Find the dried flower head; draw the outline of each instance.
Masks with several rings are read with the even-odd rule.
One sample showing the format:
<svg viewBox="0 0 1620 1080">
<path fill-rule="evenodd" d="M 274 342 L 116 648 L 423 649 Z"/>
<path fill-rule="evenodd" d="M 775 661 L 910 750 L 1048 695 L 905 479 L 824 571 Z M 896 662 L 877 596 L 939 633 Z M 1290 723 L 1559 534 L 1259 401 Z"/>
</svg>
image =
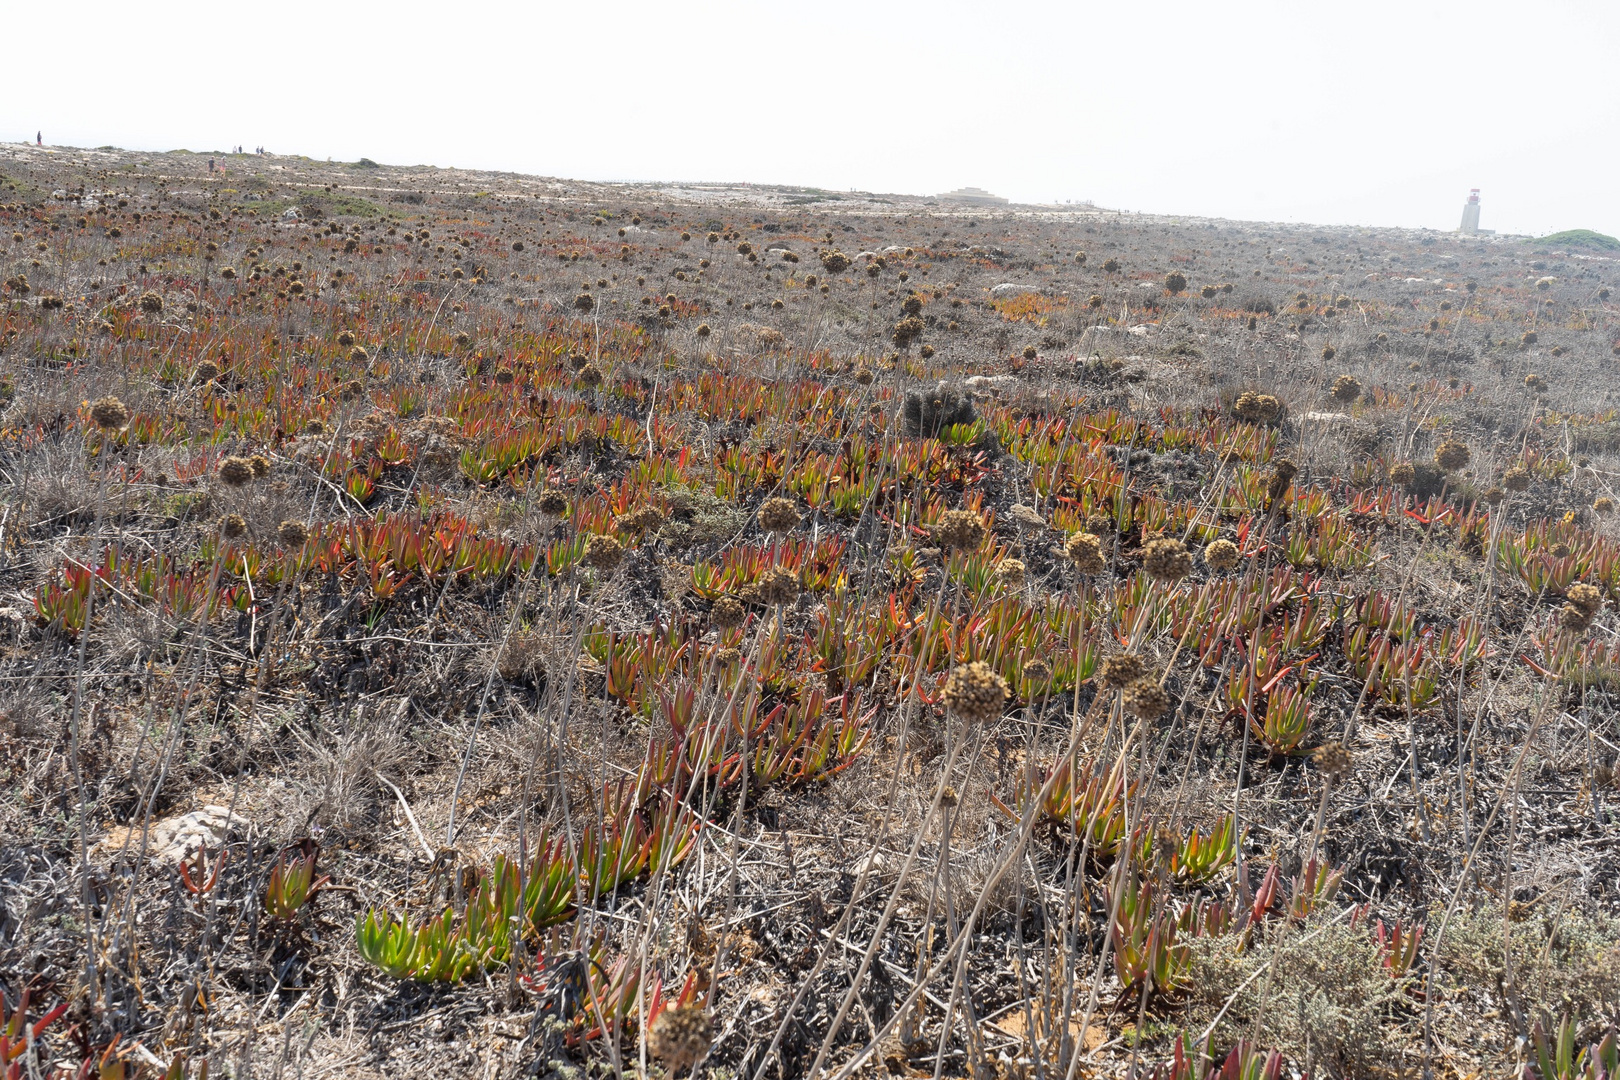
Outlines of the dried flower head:
<svg viewBox="0 0 1620 1080">
<path fill-rule="evenodd" d="M 968 510 L 953 510 L 945 513 L 932 532 L 933 538 L 943 549 L 974 550 L 980 546 L 986 534 L 986 530 L 982 520 L 978 515 Z"/>
<path fill-rule="evenodd" d="M 1600 496 L 1593 501 L 1592 508 L 1598 514 L 1606 516 L 1613 513 L 1615 508 L 1615 504 L 1613 499 L 1607 496 Z"/>
<path fill-rule="evenodd" d="M 1361 397 L 1363 390 L 1362 383 L 1352 375 L 1345 374 L 1338 377 L 1332 387 L 1331 393 L 1334 400 L 1344 405 L 1352 404 Z"/>
<path fill-rule="evenodd" d="M 1471 459 L 1471 452 L 1467 444 L 1453 437 L 1445 440 L 1435 449 L 1435 462 L 1443 471 L 1452 472 L 1465 467 Z"/>
<path fill-rule="evenodd" d="M 247 459 L 240 457 L 232 456 L 226 458 L 221 462 L 218 472 L 220 479 L 227 485 L 231 487 L 242 487 L 254 479 L 254 472 L 251 462 Z"/>
<path fill-rule="evenodd" d="M 302 548 L 309 536 L 309 529 L 303 523 L 293 520 L 285 520 L 280 523 L 277 533 L 278 540 L 285 548 Z"/>
<path fill-rule="evenodd" d="M 1246 391 L 1235 400 L 1234 413 L 1240 419 L 1253 423 L 1271 423 L 1280 417 L 1282 410 L 1281 401 L 1271 394 L 1258 393 L 1253 391 Z"/>
<path fill-rule="evenodd" d="M 604 571 L 610 571 L 617 567 L 623 556 L 623 548 L 619 541 L 613 537 L 600 534 L 593 534 L 588 538 L 584 553 L 584 561 L 593 568 Z"/>
<path fill-rule="evenodd" d="M 1321 745 L 1312 754 L 1313 759 L 1319 770 L 1328 777 L 1338 779 L 1348 774 L 1353 766 L 1353 757 L 1349 749 L 1339 742 L 1331 741 Z"/>
<path fill-rule="evenodd" d="M 1507 491 L 1517 493 L 1524 492 L 1530 487 L 1531 477 L 1528 471 L 1521 466 L 1512 466 L 1503 475 L 1502 485 Z"/>
<path fill-rule="evenodd" d="M 163 310 L 164 302 L 162 295 L 154 291 L 147 291 L 142 293 L 139 299 L 139 306 L 143 312 L 150 314 L 158 314 Z"/>
<path fill-rule="evenodd" d="M 1102 572 L 1106 565 L 1101 539 L 1095 534 L 1088 532 L 1079 532 L 1071 536 L 1065 543 L 1065 554 L 1081 574 L 1092 575 Z"/>
<path fill-rule="evenodd" d="M 700 1005 L 692 1004 L 665 1009 L 652 1024 L 648 1036 L 648 1049 L 656 1057 L 665 1063 L 671 1073 L 692 1066 L 707 1054 L 713 1040 L 713 1022 Z"/>
<path fill-rule="evenodd" d="M 791 603 L 797 598 L 800 588 L 799 578 L 793 572 L 781 567 L 775 567 L 762 574 L 755 584 L 760 602 L 768 606 L 779 606 Z"/>
<path fill-rule="evenodd" d="M 212 362 L 207 360 L 200 362 L 192 371 L 192 382 L 199 384 L 206 383 L 218 378 L 221 373 L 220 368 Z"/>
<path fill-rule="evenodd" d="M 1168 693 L 1152 678 L 1145 677 L 1133 681 L 1124 688 L 1122 702 L 1125 711 L 1129 714 L 1145 720 L 1155 719 L 1170 709 L 1171 701 Z"/>
<path fill-rule="evenodd" d="M 737 598 L 727 595 L 723 595 L 715 600 L 710 609 L 710 619 L 713 624 L 722 629 L 730 629 L 742 624 L 746 614 L 743 604 Z"/>
<path fill-rule="evenodd" d="M 1571 631 L 1584 631 L 1590 626 L 1593 619 L 1593 613 L 1583 610 L 1571 603 L 1560 608 L 1558 621 L 1560 628 Z"/>
<path fill-rule="evenodd" d="M 1158 538 L 1147 543 L 1143 548 L 1143 565 L 1148 574 L 1162 581 L 1172 582 L 1185 578 L 1192 568 L 1192 559 L 1181 540 L 1170 538 Z"/>
<path fill-rule="evenodd" d="M 800 524 L 801 517 L 797 508 L 791 500 L 780 497 L 772 497 L 762 504 L 758 513 L 758 519 L 761 526 L 766 532 L 778 534 L 790 532 Z"/>
<path fill-rule="evenodd" d="M 1018 589 L 1022 587 L 1026 573 L 1026 565 L 1023 561 L 1013 558 L 1005 558 L 998 563 L 995 569 L 995 580 L 1008 589 Z"/>
<path fill-rule="evenodd" d="M 1103 685 L 1111 689 L 1121 689 L 1143 677 L 1146 670 L 1143 660 L 1137 653 L 1123 653 L 1106 658 L 1098 668 L 1098 677 Z"/>
<path fill-rule="evenodd" d="M 1008 694 L 1007 682 L 987 664 L 982 661 L 974 661 L 952 669 L 943 692 L 944 703 L 952 713 L 970 722 L 981 723 L 999 716 Z"/>
<path fill-rule="evenodd" d="M 1045 519 L 1033 508 L 1019 502 L 1008 509 L 1008 518 L 1021 529 L 1031 531 L 1040 531 L 1046 527 Z"/>
<path fill-rule="evenodd" d="M 1505 500 L 1507 493 L 1503 488 L 1493 485 L 1484 491 L 1482 497 L 1487 504 L 1493 506 L 1497 506 Z"/>
<path fill-rule="evenodd" d="M 221 521 L 221 534 L 229 539 L 238 539 L 247 533 L 247 521 L 239 514 L 233 513 L 224 517 Z"/>
<path fill-rule="evenodd" d="M 255 479 L 262 479 L 268 476 L 272 468 L 272 460 L 262 452 L 251 456 L 248 460 Z"/>
<path fill-rule="evenodd" d="M 1584 582 L 1571 585 L 1566 591 L 1566 598 L 1570 604 L 1578 608 L 1589 615 L 1595 615 L 1600 609 L 1603 602 L 1603 592 L 1595 586 Z"/>
<path fill-rule="evenodd" d="M 1288 458 L 1278 458 L 1274 460 L 1272 474 L 1268 481 L 1268 500 L 1274 504 L 1285 494 L 1298 472 L 1297 466 Z"/>
<path fill-rule="evenodd" d="M 130 419 L 130 410 L 119 398 L 108 396 L 97 400 L 92 406 L 90 414 L 94 423 L 103 430 L 114 431 L 126 427 Z"/>
<path fill-rule="evenodd" d="M 648 532 L 656 530 L 664 523 L 665 516 L 662 510 L 655 506 L 647 505 L 620 516 L 616 520 L 616 524 L 629 531 L 640 532 Z"/>
<path fill-rule="evenodd" d="M 560 517 L 568 510 L 568 501 L 566 496 L 562 491 L 555 489 L 546 489 L 541 492 L 536 501 L 536 506 L 540 513 L 549 517 Z"/>
<path fill-rule="evenodd" d="M 1204 557 L 1206 564 L 1209 568 L 1218 572 L 1224 572 L 1235 568 L 1241 560 L 1240 550 L 1234 542 L 1223 538 L 1213 541 L 1205 548 Z"/>
<path fill-rule="evenodd" d="M 1388 476 L 1391 482 L 1399 486 L 1407 487 L 1413 484 L 1416 479 L 1415 466 L 1408 462 L 1399 462 L 1390 467 Z"/>
</svg>

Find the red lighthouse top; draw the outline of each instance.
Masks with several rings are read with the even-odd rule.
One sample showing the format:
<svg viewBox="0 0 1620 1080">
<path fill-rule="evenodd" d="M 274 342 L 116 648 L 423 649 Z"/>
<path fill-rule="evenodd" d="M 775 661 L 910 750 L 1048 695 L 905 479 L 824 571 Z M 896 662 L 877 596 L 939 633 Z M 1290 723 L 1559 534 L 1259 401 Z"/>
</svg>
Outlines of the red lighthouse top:
<svg viewBox="0 0 1620 1080">
<path fill-rule="evenodd" d="M 1470 190 L 1470 195 L 1468 199 L 1469 203 L 1479 203 L 1479 195 L 1480 189 L 1475 188 Z"/>
</svg>

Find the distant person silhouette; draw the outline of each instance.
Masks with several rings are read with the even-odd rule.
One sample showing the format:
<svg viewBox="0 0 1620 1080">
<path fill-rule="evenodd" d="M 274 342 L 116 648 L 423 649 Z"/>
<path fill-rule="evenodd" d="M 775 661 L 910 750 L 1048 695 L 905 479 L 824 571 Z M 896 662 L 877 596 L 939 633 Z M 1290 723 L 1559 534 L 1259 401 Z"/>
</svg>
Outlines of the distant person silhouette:
<svg viewBox="0 0 1620 1080">
<path fill-rule="evenodd" d="M 36 146 L 43 146 L 42 136 L 42 132 L 36 131 Z"/>
</svg>

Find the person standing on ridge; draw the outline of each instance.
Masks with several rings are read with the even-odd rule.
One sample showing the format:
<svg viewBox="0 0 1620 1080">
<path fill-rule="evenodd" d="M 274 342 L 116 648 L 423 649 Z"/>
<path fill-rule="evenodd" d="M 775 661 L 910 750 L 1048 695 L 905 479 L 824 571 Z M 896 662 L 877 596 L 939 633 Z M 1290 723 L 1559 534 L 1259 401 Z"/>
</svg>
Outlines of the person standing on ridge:
<svg viewBox="0 0 1620 1080">
<path fill-rule="evenodd" d="M 36 131 L 36 146 L 43 146 L 42 137 L 42 131 Z"/>
</svg>

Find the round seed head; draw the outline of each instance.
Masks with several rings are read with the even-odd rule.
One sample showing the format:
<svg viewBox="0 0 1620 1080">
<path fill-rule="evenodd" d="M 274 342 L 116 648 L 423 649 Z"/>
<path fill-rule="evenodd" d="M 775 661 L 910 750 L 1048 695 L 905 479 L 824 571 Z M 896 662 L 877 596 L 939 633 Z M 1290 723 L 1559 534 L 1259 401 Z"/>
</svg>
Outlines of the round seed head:
<svg viewBox="0 0 1620 1080">
<path fill-rule="evenodd" d="M 1506 471 L 1503 475 L 1503 486 L 1507 491 L 1517 493 L 1524 492 L 1530 487 L 1531 479 L 1529 472 L 1521 466 L 1514 466 Z"/>
<path fill-rule="evenodd" d="M 742 624 L 746 614 L 743 604 L 733 596 L 720 596 L 712 605 L 710 611 L 710 618 L 714 625 L 722 629 L 730 629 Z"/>
<path fill-rule="evenodd" d="M 262 479 L 269 475 L 272 467 L 271 458 L 261 453 L 249 457 L 249 464 L 255 479 Z"/>
<path fill-rule="evenodd" d="M 1566 591 L 1566 598 L 1570 604 L 1578 608 L 1589 615 L 1594 615 L 1600 610 L 1603 600 L 1603 592 L 1595 586 L 1584 582 L 1572 585 Z"/>
<path fill-rule="evenodd" d="M 1281 401 L 1273 395 L 1251 391 L 1246 391 L 1235 400 L 1234 411 L 1238 418 L 1253 423 L 1271 423 L 1280 417 L 1282 410 Z"/>
<path fill-rule="evenodd" d="M 551 517 L 560 517 L 568 510 L 568 501 L 566 495 L 561 491 L 554 489 L 546 489 L 538 496 L 536 504 L 538 510 L 544 515 Z"/>
<path fill-rule="evenodd" d="M 1080 532 L 1071 536 L 1065 544 L 1065 554 L 1074 565 L 1079 573 L 1089 575 L 1101 573 L 1106 565 L 1101 539 L 1095 534 L 1088 532 Z"/>
<path fill-rule="evenodd" d="M 1593 614 L 1583 610 L 1571 603 L 1560 608 L 1558 621 L 1560 628 L 1571 631 L 1584 631 L 1589 627 L 1593 619 Z"/>
<path fill-rule="evenodd" d="M 1447 438 L 1435 450 L 1435 462 L 1444 471 L 1451 472 L 1461 469 L 1469 463 L 1471 456 L 1470 448 L 1463 442 L 1454 438 Z"/>
<path fill-rule="evenodd" d="M 1126 712 L 1139 718 L 1150 720 L 1163 715 L 1170 707 L 1171 703 L 1169 695 L 1153 678 L 1142 678 L 1134 681 L 1124 688 L 1122 702 Z"/>
<path fill-rule="evenodd" d="M 1023 561 L 1011 558 L 1000 560 L 995 571 L 995 577 L 998 582 L 1008 589 L 1020 589 L 1024 582 L 1027 567 Z"/>
<path fill-rule="evenodd" d="M 111 431 L 122 429 L 129 423 L 130 412 L 127 406 L 118 398 L 109 396 L 96 400 L 91 409 L 91 417 L 95 424 L 104 430 Z"/>
<path fill-rule="evenodd" d="M 1204 553 L 1206 565 L 1218 572 L 1224 572 L 1235 568 L 1240 562 L 1241 554 L 1236 544 L 1226 539 L 1217 539 L 1207 546 Z"/>
<path fill-rule="evenodd" d="M 309 533 L 307 526 L 300 522 L 293 520 L 286 520 L 281 522 L 278 528 L 278 539 L 283 546 L 289 548 L 302 548 L 308 539 Z"/>
<path fill-rule="evenodd" d="M 1337 779 L 1349 773 L 1353 765 L 1353 757 L 1349 749 L 1335 741 L 1320 745 L 1313 753 L 1313 759 L 1318 768 L 1324 775 Z"/>
<path fill-rule="evenodd" d="M 1099 668 L 1098 676 L 1104 686 L 1113 689 L 1121 689 L 1143 678 L 1146 669 L 1142 659 L 1137 653 L 1123 653 L 1105 659 Z"/>
<path fill-rule="evenodd" d="M 610 571 L 617 567 L 623 556 L 623 547 L 614 537 L 598 534 L 592 534 L 587 541 L 583 560 L 593 568 L 604 571 Z"/>
<path fill-rule="evenodd" d="M 780 534 L 790 532 L 799 525 L 801 518 L 797 508 L 791 500 L 780 497 L 774 497 L 766 500 L 761 506 L 758 515 L 761 527 L 769 533 Z"/>
<path fill-rule="evenodd" d="M 251 463 L 248 459 L 233 456 L 225 458 L 219 467 L 218 475 L 225 484 L 231 487 L 240 487 L 249 483 L 254 477 L 254 471 Z"/>
<path fill-rule="evenodd" d="M 1335 401 L 1345 405 L 1351 404 L 1360 398 L 1363 390 L 1361 382 L 1347 373 L 1338 377 L 1333 385 L 1331 393 Z"/>
<path fill-rule="evenodd" d="M 1172 538 L 1160 538 L 1149 542 L 1143 549 L 1144 569 L 1153 577 L 1166 582 L 1177 581 L 1187 576 L 1192 567 L 1191 557 L 1180 540 Z"/>
<path fill-rule="evenodd" d="M 1406 487 L 1412 485 L 1416 480 L 1415 466 L 1408 462 L 1398 462 L 1389 469 L 1389 478 L 1391 482 L 1399 486 Z"/>
<path fill-rule="evenodd" d="M 713 1040 L 713 1023 L 701 1006 L 695 1004 L 670 1008 L 663 1011 L 652 1025 L 648 1037 L 648 1048 L 653 1055 L 665 1063 L 671 1073 L 692 1066 L 708 1052 Z"/>
<path fill-rule="evenodd" d="M 1607 496 L 1599 496 L 1592 504 L 1593 510 L 1598 514 L 1606 516 L 1614 512 L 1615 504 L 1613 499 Z"/>
<path fill-rule="evenodd" d="M 943 696 L 944 703 L 952 713 L 970 722 L 981 723 L 1000 716 L 1009 689 L 1004 679 L 983 661 L 974 661 L 953 669 L 948 677 Z"/>
<path fill-rule="evenodd" d="M 797 599 L 800 587 L 799 579 L 793 572 L 781 567 L 776 567 L 764 572 L 756 583 L 757 592 L 760 602 L 768 606 L 778 606 L 790 603 Z"/>
<path fill-rule="evenodd" d="M 986 532 L 983 522 L 976 513 L 966 510 L 953 510 L 945 513 L 933 531 L 933 538 L 943 549 L 976 550 L 983 541 Z"/>
<path fill-rule="evenodd" d="M 240 514 L 232 513 L 223 518 L 221 522 L 221 532 L 226 538 L 235 539 L 242 537 L 247 531 L 247 522 Z"/>
</svg>

